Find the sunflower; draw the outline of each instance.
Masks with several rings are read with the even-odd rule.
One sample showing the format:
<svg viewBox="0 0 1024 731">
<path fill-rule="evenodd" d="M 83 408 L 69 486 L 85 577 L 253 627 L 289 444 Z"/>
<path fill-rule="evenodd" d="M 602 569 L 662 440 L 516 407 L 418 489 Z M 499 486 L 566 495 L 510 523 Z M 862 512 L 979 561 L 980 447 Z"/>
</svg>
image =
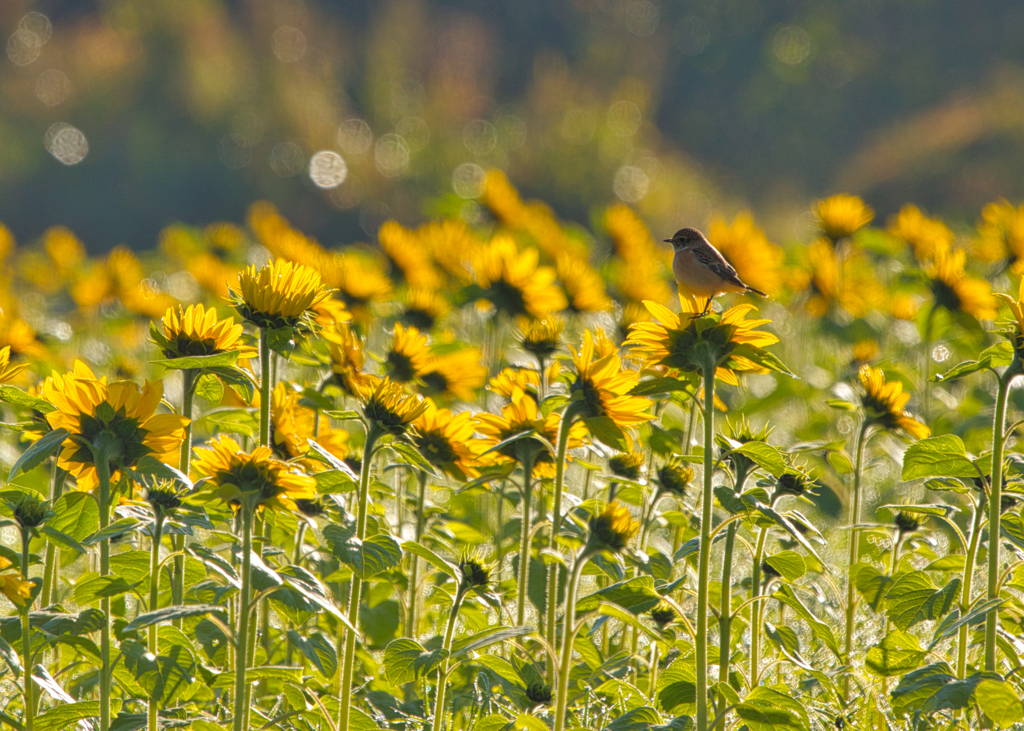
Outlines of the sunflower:
<svg viewBox="0 0 1024 731">
<path fill-rule="evenodd" d="M 316 500 L 315 480 L 309 476 L 298 472 L 290 465 L 273 457 L 270 447 L 259 447 L 250 454 L 243 451 L 237 443 L 229 437 L 222 435 L 197 450 L 191 464 L 195 476 L 208 479 L 206 485 L 213 496 L 233 506 L 248 502 L 250 508 L 282 509 L 297 512 L 296 500 Z"/>
<path fill-rule="evenodd" d="M 20 607 L 24 607 L 31 603 L 33 583 L 24 579 L 16 572 L 0 573 L 0 593 L 7 597 L 11 602 Z M 0 555 L 0 572 L 12 567 L 12 561 Z"/>
<path fill-rule="evenodd" d="M 29 251 L 18 261 L 21 275 L 44 293 L 55 293 L 71 280 L 78 275 L 87 257 L 85 247 L 72 231 L 62 226 L 47 228 L 43 235 L 43 252 Z"/>
<path fill-rule="evenodd" d="M 673 495 L 680 498 L 684 495 L 687 489 L 694 478 L 694 470 L 686 463 L 674 456 L 657 469 L 657 483 L 660 492 Z"/>
<path fill-rule="evenodd" d="M 413 421 L 410 437 L 420 453 L 427 461 L 459 480 L 473 479 L 479 475 L 475 465 L 484 448 L 480 440 L 474 438 L 475 424 L 471 412 L 452 413 L 449 409 L 438 409 L 430 398 L 424 400 L 425 410 Z"/>
<path fill-rule="evenodd" d="M 406 283 L 412 288 L 435 289 L 442 285 L 443 279 L 431 260 L 430 253 L 416 233 L 405 228 L 396 221 L 390 220 L 382 224 L 378 232 L 378 242 L 395 269 L 399 272 Z"/>
<path fill-rule="evenodd" d="M 8 383 L 28 368 L 28 364 L 22 363 L 11 364 L 10 360 L 11 348 L 9 345 L 0 348 L 0 384 L 4 383 Z"/>
<path fill-rule="evenodd" d="M 591 331 L 585 330 L 580 351 L 569 348 L 575 371 L 567 374 L 572 401 L 579 404 L 579 415 L 583 418 L 609 417 L 619 428 L 635 427 L 653 418 L 646 410 L 650 405 L 649 398 L 629 396 L 628 392 L 638 383 L 639 373 L 622 367 L 622 360 L 616 353 L 607 353 L 607 345 L 602 346 L 600 338 L 595 338 Z"/>
<path fill-rule="evenodd" d="M 243 318 L 257 327 L 274 329 L 288 327 L 307 333 L 317 330 L 314 307 L 331 295 L 315 269 L 279 259 L 258 269 L 253 265 L 244 270 L 239 276 L 239 292 L 232 290 L 230 300 Z"/>
<path fill-rule="evenodd" d="M 524 231 L 530 235 L 536 245 L 549 257 L 556 258 L 562 254 L 568 254 L 577 258 L 585 258 L 588 252 L 585 244 L 577 238 L 570 237 L 564 230 L 549 207 L 541 201 L 523 202 L 515 188 L 501 170 L 490 170 L 486 175 L 482 192 L 483 202 L 491 212 L 506 228 Z"/>
<path fill-rule="evenodd" d="M 515 317 L 526 315 L 539 318 L 564 309 L 567 304 L 564 294 L 554 283 L 555 271 L 550 267 L 538 265 L 539 255 L 536 249 L 530 248 L 520 251 L 514 240 L 507 236 L 499 235 L 478 251 L 473 263 L 474 275 L 480 298 L 488 301 L 499 311 Z"/>
<path fill-rule="evenodd" d="M 315 439 L 319 445 L 339 459 L 344 459 L 348 454 L 348 432 L 341 429 L 332 429 L 322 426 L 316 435 L 316 416 L 314 411 L 299 404 L 303 393 L 295 387 L 285 382 L 278 382 L 272 394 L 272 416 L 270 445 L 275 456 L 282 459 L 291 460 L 305 457 L 310 450 L 309 439 Z M 314 469 L 322 463 L 312 460 L 302 462 L 308 468 Z"/>
<path fill-rule="evenodd" d="M 541 360 L 545 360 L 555 353 L 560 343 L 561 337 L 565 322 L 560 318 L 552 316 L 540 319 L 533 319 L 521 318 L 519 324 L 521 334 L 520 343 L 523 349 Z"/>
<path fill-rule="evenodd" d="M 384 368 L 388 376 L 394 381 L 400 383 L 406 383 L 418 380 L 422 376 L 431 357 L 428 344 L 428 338 L 415 327 L 405 327 L 400 323 L 395 323 L 391 346 L 388 350 L 384 360 Z"/>
<path fill-rule="evenodd" d="M 814 207 L 816 216 L 823 232 L 834 244 L 841 239 L 848 237 L 871 222 L 874 217 L 874 210 L 866 205 L 863 200 L 856 196 L 847 194 L 839 194 L 817 202 Z"/>
<path fill-rule="evenodd" d="M 666 279 L 668 270 L 666 256 L 669 252 L 661 251 L 653 240 L 647 227 L 630 207 L 620 204 L 607 209 L 603 218 L 603 226 L 612 239 L 618 261 L 612 272 L 612 280 L 623 302 L 623 321 L 626 326 L 639 321 L 646 321 L 650 317 L 642 302 L 648 300 L 667 306 L 672 300 L 673 292 Z"/>
<path fill-rule="evenodd" d="M 889 233 L 904 241 L 912 247 L 915 258 L 919 261 L 927 261 L 934 257 L 938 250 L 951 248 L 954 241 L 954 234 L 940 218 L 928 218 L 916 205 L 906 203 L 889 223 Z"/>
<path fill-rule="evenodd" d="M 84 363 L 76 361 L 73 371 L 62 376 L 56 373 L 43 384 L 42 397 L 56 408 L 45 417 L 52 429 L 64 428 L 69 432 L 58 459 L 58 465 L 76 477 L 79 489 L 89 490 L 99 485 L 92 448 L 101 433 L 108 432 L 116 438 L 118 453 L 110 456 L 111 466 L 116 466 L 115 475 L 122 469 L 131 467 L 147 454 L 167 463 L 176 462 L 188 418 L 173 414 L 156 414 L 163 392 L 162 382 L 146 382 L 142 390 L 133 382 L 116 382 L 108 385 L 105 379 L 98 379 Z M 112 483 L 117 481 L 112 473 Z"/>
<path fill-rule="evenodd" d="M 483 386 L 487 378 L 488 370 L 481 362 L 482 358 L 480 351 L 474 347 L 468 347 L 455 352 L 432 357 L 421 376 L 424 393 L 449 399 L 453 398 L 468 402 L 475 400 L 476 390 Z"/>
<path fill-rule="evenodd" d="M 151 328 L 152 341 L 157 344 L 165 358 L 171 359 L 192 356 L 206 356 L 235 351 L 239 352 L 239 357 L 245 359 L 256 357 L 256 349 L 243 342 L 243 326 L 235 323 L 232 316 L 218 321 L 216 308 L 205 309 L 201 303 L 184 308 L 180 306 L 169 308 L 165 313 L 161 322 L 162 333 L 155 328 Z"/>
<path fill-rule="evenodd" d="M 556 258 L 556 274 L 568 301 L 568 309 L 573 313 L 596 312 L 604 312 L 612 309 L 613 303 L 606 293 L 604 281 L 600 274 L 590 266 L 587 260 L 563 253 Z"/>
<path fill-rule="evenodd" d="M 1024 206 L 1016 207 L 1004 199 L 986 205 L 983 209 L 977 227 L 978 238 L 974 244 L 972 253 L 978 259 L 989 262 L 1004 261 L 1008 263 L 1012 272 L 1017 275 L 1024 274 L 1024 210 Z"/>
<path fill-rule="evenodd" d="M 352 315 L 347 309 L 343 301 L 333 297 L 322 300 L 313 307 L 317 324 L 322 328 L 334 327 L 352 321 Z"/>
<path fill-rule="evenodd" d="M 887 383 L 883 371 L 879 368 L 873 368 L 865 364 L 860 367 L 858 376 L 864 391 L 861 401 L 869 422 L 891 432 L 902 432 L 916 439 L 925 439 L 930 433 L 930 429 L 904 408 L 911 395 L 903 391 L 902 382 L 896 381 Z"/>
<path fill-rule="evenodd" d="M 471 264 L 482 243 L 464 221 L 458 218 L 426 223 L 417 230 L 422 245 L 439 265 L 453 277 L 466 285 L 472 281 Z"/>
<path fill-rule="evenodd" d="M 535 475 L 550 477 L 555 476 L 556 466 L 548 445 L 556 445 L 561 418 L 555 411 L 543 418 L 539 413 L 536 399 L 522 391 L 515 391 L 510 403 L 504 406 L 500 415 L 481 412 L 475 416 L 477 430 L 482 436 L 482 444 L 487 450 L 512 437 L 534 430 L 547 441 L 526 437 L 501 448 L 498 453 L 503 459 L 520 461 L 524 453 L 530 454 L 533 461 Z M 579 421 L 571 426 L 568 436 L 567 449 L 574 449 L 582 445 L 587 430 Z"/>
<path fill-rule="evenodd" d="M 1024 277 L 1022 277 L 1018 291 L 1018 296 L 1015 301 L 1011 296 L 1000 293 L 995 294 L 996 297 L 1004 301 L 1009 307 L 1014 318 L 1012 326 L 1003 333 L 1008 337 L 1013 344 L 1015 350 L 1019 355 L 1024 352 Z"/>
<path fill-rule="evenodd" d="M 885 303 L 886 289 L 879 279 L 874 265 L 861 249 L 855 246 L 848 246 L 843 256 L 838 256 L 834 247 L 828 240 L 819 239 L 808 246 L 804 252 L 806 271 L 803 286 L 810 290 L 806 305 L 807 313 L 816 317 L 826 316 L 834 307 L 840 308 L 854 318 L 858 318 L 882 307 Z"/>
<path fill-rule="evenodd" d="M 175 302 L 167 295 L 159 292 L 147 284 L 142 264 L 132 251 L 124 246 L 118 246 L 111 251 L 107 258 L 106 267 L 112 286 L 112 295 L 129 311 L 152 318 L 158 316 Z"/>
<path fill-rule="evenodd" d="M 184 267 L 194 278 L 203 289 L 220 298 L 227 298 L 231 295 L 229 282 L 238 280 L 239 270 L 237 266 L 228 263 L 211 253 L 205 251 L 185 260 Z"/>
<path fill-rule="evenodd" d="M 589 533 L 585 552 L 607 551 L 618 555 L 625 549 L 630 539 L 637 535 L 641 525 L 632 518 L 629 509 L 617 502 L 613 501 L 599 514 L 589 519 Z"/>
<path fill-rule="evenodd" d="M 342 324 L 332 328 L 327 328 L 321 333 L 327 342 L 334 384 L 347 396 L 358 397 L 367 385 L 369 376 L 364 372 L 365 358 L 362 341 L 347 324 Z"/>
<path fill-rule="evenodd" d="M 232 252 L 240 250 L 246 243 L 246 235 L 244 229 L 232 223 L 226 222 L 216 222 L 206 226 L 202 233 L 212 248 L 226 252 Z"/>
<path fill-rule="evenodd" d="M 782 268 L 785 261 L 785 254 L 782 248 L 770 242 L 764 232 L 755 224 L 753 216 L 748 212 L 740 212 L 729 225 L 722 216 L 714 216 L 709 223 L 707 235 L 708 239 L 725 257 L 736 270 L 741 280 L 773 296 L 782 288 Z"/>
<path fill-rule="evenodd" d="M 316 265 L 327 284 L 337 291 L 337 296 L 344 301 L 356 322 L 365 327 L 370 323 L 370 310 L 375 304 L 388 301 L 392 298 L 394 285 L 385 273 L 379 259 L 358 251 L 347 251 L 343 253 L 327 253 L 317 260 Z"/>
<path fill-rule="evenodd" d="M 632 351 L 641 358 L 645 367 L 660 366 L 687 372 L 700 372 L 704 365 L 695 356 L 698 342 L 709 343 L 715 352 L 716 379 L 732 385 L 738 385 L 737 371 L 765 372 L 765 366 L 750 359 L 760 354 L 760 349 L 778 342 L 778 338 L 771 333 L 756 329 L 771 320 L 746 320 L 744 315 L 755 308 L 751 305 L 738 305 L 721 314 L 712 312 L 702 317 L 693 308 L 678 315 L 655 303 L 646 302 L 647 307 L 657 322 L 636 323 L 631 328 L 627 344 L 633 346 Z"/>
<path fill-rule="evenodd" d="M 967 254 L 965 250 L 941 246 L 935 251 L 933 260 L 927 265 L 925 271 L 929 278 L 935 305 L 943 307 L 952 313 L 965 312 L 979 320 L 994 320 L 997 314 L 997 303 L 991 292 L 991 286 L 987 281 L 969 276 L 964 271 Z"/>
<path fill-rule="evenodd" d="M 399 318 L 404 324 L 416 327 L 423 331 L 431 331 L 437 324 L 451 309 L 451 305 L 442 293 L 429 289 L 409 289 L 405 296 L 405 304 Z"/>
<path fill-rule="evenodd" d="M 2 223 L 0 223 L 0 261 L 5 260 L 15 250 L 16 244 L 14 236 L 8 228 Z"/>
<path fill-rule="evenodd" d="M 643 452 L 631 451 L 616 454 L 609 458 L 608 463 L 609 471 L 615 476 L 635 481 L 640 478 L 642 468 L 646 460 Z"/>
<path fill-rule="evenodd" d="M 45 359 L 48 355 L 48 349 L 39 338 L 34 328 L 25 320 L 16 314 L 16 304 L 12 302 L 0 307 L 0 347 L 9 347 L 11 356 L 24 358 Z"/>
<path fill-rule="evenodd" d="M 540 380 L 539 373 L 536 369 L 526 368 L 506 367 L 488 381 L 487 389 L 510 401 L 516 392 L 520 391 L 536 398 Z"/>
<path fill-rule="evenodd" d="M 370 381 L 361 393 L 364 415 L 370 422 L 373 429 L 399 437 L 406 432 L 410 424 L 427 409 L 422 397 L 407 393 L 401 385 L 392 381 L 386 377 L 375 381 L 374 377 L 370 377 Z"/>
</svg>

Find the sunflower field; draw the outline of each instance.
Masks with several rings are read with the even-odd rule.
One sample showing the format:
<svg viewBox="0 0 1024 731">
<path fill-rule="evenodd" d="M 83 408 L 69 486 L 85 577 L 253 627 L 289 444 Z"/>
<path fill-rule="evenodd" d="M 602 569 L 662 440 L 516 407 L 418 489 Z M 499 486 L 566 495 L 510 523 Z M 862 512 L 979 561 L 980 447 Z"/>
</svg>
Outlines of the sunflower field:
<svg viewBox="0 0 1024 731">
<path fill-rule="evenodd" d="M 674 284 L 666 238 L 621 204 L 596 213 L 589 229 L 561 221 L 543 202 L 524 200 L 501 171 L 491 170 L 469 217 L 462 201 L 413 229 L 388 220 L 373 243 L 327 248 L 297 230 L 268 203 L 254 203 L 245 222 L 166 228 L 155 251 L 138 255 L 123 247 L 91 259 L 72 231 L 56 227 L 24 247 L 0 226 L 0 392 L 6 484 L 0 492 L 0 722 L 13 729 L 403 731 L 951 729 L 1019 727 L 1024 720 L 1024 459 L 1019 450 L 1024 392 L 1014 387 L 1024 363 L 1024 209 L 1000 200 L 984 207 L 974 228 L 954 229 L 910 204 L 884 223 L 857 197 L 839 194 L 811 206 L 809 243 L 773 244 L 748 214 L 710 219 L 707 237 L 765 299 L 728 294 L 710 310 Z"/>
</svg>

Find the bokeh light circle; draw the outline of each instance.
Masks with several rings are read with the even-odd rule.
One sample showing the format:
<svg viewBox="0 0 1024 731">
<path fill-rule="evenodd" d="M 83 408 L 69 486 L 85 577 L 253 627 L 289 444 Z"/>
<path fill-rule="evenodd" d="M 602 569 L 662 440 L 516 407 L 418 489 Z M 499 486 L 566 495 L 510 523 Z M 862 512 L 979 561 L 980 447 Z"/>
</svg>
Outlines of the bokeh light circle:
<svg viewBox="0 0 1024 731">
<path fill-rule="evenodd" d="M 348 173 L 347 164 L 339 153 L 329 150 L 323 150 L 316 153 L 310 158 L 309 167 L 309 174 L 312 181 L 316 186 L 325 189 L 335 188 L 344 182 Z"/>
</svg>

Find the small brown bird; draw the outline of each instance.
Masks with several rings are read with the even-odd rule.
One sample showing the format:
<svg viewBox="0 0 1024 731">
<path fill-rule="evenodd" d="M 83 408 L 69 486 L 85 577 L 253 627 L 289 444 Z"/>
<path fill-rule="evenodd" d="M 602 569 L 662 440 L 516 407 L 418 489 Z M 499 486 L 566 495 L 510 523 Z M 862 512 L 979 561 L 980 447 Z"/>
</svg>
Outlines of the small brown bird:
<svg viewBox="0 0 1024 731">
<path fill-rule="evenodd" d="M 726 260 L 719 251 L 712 246 L 701 232 L 692 228 L 685 228 L 678 231 L 672 238 L 664 241 L 672 244 L 674 249 L 673 271 L 677 282 L 691 292 L 695 297 L 708 299 L 701 316 L 709 311 L 713 298 L 721 294 L 733 292 L 752 292 L 766 298 L 766 294 L 742 282 L 739 278 L 736 271 Z"/>
</svg>

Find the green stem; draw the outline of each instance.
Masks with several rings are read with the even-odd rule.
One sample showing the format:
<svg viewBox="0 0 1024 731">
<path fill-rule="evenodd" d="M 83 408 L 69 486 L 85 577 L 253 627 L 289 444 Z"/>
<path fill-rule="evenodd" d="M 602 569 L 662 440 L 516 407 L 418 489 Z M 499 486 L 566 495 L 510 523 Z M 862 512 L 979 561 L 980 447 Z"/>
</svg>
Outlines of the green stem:
<svg viewBox="0 0 1024 731">
<path fill-rule="evenodd" d="M 972 585 L 981 526 L 985 514 L 982 504 L 975 507 L 971 536 L 967 555 L 965 561 L 960 601 L 961 616 L 967 613 L 971 602 Z M 968 626 L 964 625 L 959 629 L 958 643 L 957 676 L 961 678 L 966 678 L 966 668 L 968 644 Z"/>
<path fill-rule="evenodd" d="M 1020 361 L 1015 357 L 1013 362 L 1000 377 L 996 401 L 993 428 L 992 469 L 989 501 L 988 548 L 988 599 L 998 598 L 1000 557 L 1001 490 L 1002 492 L 1005 417 L 1007 398 L 1011 381 L 1020 373 Z M 998 608 L 994 608 L 987 614 L 985 630 L 985 669 L 989 672 L 996 671 L 996 644 Z"/>
<path fill-rule="evenodd" d="M 592 555 L 584 547 L 574 564 L 567 587 L 567 593 L 563 624 L 562 641 L 559 663 L 554 722 L 554 731 L 564 731 L 566 725 L 568 682 L 570 673 L 573 645 L 575 634 L 575 607 L 578 582 L 584 566 Z"/>
<path fill-rule="evenodd" d="M 47 541 L 40 607 L 49 607 L 55 594 L 59 575 L 59 563 L 56 551 L 56 544 L 52 541 Z M 59 467 L 56 456 L 52 462 L 50 505 L 54 507 L 62 494 L 67 472 Z"/>
<path fill-rule="evenodd" d="M 234 698 L 234 731 L 243 731 L 247 717 L 246 708 L 248 694 L 246 681 L 249 623 L 250 614 L 252 533 L 253 521 L 253 507 L 243 504 L 242 509 L 243 538 L 242 547 L 241 590 L 239 599 L 238 626 L 236 637 L 235 689 Z"/>
<path fill-rule="evenodd" d="M 549 548 L 553 551 L 557 550 L 557 538 L 562 519 L 561 509 L 563 498 L 563 488 L 568 437 L 570 429 L 577 416 L 577 408 L 571 404 L 562 415 L 558 436 L 556 460 L 556 470 L 553 497 L 553 520 L 549 533 Z M 559 562 L 553 562 L 548 566 L 547 587 L 547 601 L 545 627 L 547 641 L 551 647 L 555 647 L 555 630 L 558 594 Z"/>
<path fill-rule="evenodd" d="M 347 730 L 349 725 L 355 658 L 356 631 L 349 629 L 346 633 L 341 682 L 341 691 L 338 730 Z M 359 486 L 357 521 L 357 537 L 361 543 L 365 538 L 367 519 L 367 510 L 370 474 L 374 447 L 379 435 L 375 427 L 371 427 L 366 436 L 364 447 Z M 348 620 L 352 627 L 358 629 L 359 623 L 359 609 L 361 597 L 362 580 L 353 573 L 350 584 Z"/>
<path fill-rule="evenodd" d="M 924 361 L 922 366 L 923 376 L 923 383 L 922 394 L 923 398 L 922 407 L 922 415 L 924 423 L 928 423 L 930 419 L 930 388 L 931 346 L 932 342 L 931 337 L 933 319 L 938 307 L 936 304 L 933 304 L 926 318 L 922 340 Z"/>
<path fill-rule="evenodd" d="M 152 531 L 149 600 L 147 610 L 151 612 L 158 608 L 159 567 L 159 558 L 162 536 L 164 517 L 161 511 L 157 509 Z M 151 698 L 148 703 L 148 725 L 149 731 L 158 731 L 158 710 L 156 701 Z M 148 629 L 148 646 L 150 654 L 157 655 L 157 624 L 153 624 Z"/>
<path fill-rule="evenodd" d="M 32 678 L 32 664 L 30 614 L 32 603 L 30 598 L 21 609 L 22 658 L 24 713 L 24 731 L 33 731 L 35 711 L 34 690 L 34 682 Z M 21 575 L 23 580 L 28 581 L 30 554 L 29 547 L 31 535 L 30 529 L 22 526 L 21 531 L 22 546 L 21 557 Z"/>
<path fill-rule="evenodd" d="M 418 581 L 420 558 L 414 554 L 411 559 L 408 605 L 408 615 L 406 629 L 406 636 L 414 640 L 417 638 L 417 618 L 419 599 Z M 417 497 L 416 510 L 415 543 L 421 546 L 425 525 L 425 501 L 427 478 L 427 473 L 422 471 L 418 473 L 419 487 Z"/>
<path fill-rule="evenodd" d="M 185 427 L 184 436 L 179 455 L 179 470 L 188 476 L 190 469 L 193 429 L 192 424 L 193 408 L 198 372 L 194 369 L 185 369 L 183 373 L 183 399 L 181 415 L 189 420 Z M 184 559 L 185 535 L 172 535 L 172 547 L 176 554 L 173 560 L 171 587 L 171 601 L 173 607 L 184 603 Z M 182 619 L 176 619 L 172 622 L 176 628 L 180 629 L 182 625 Z"/>
<path fill-rule="evenodd" d="M 270 431 L 271 371 L 271 356 L 267 327 L 261 327 L 259 333 L 260 357 L 261 370 L 260 391 L 261 400 L 260 407 L 260 446 L 268 446 Z"/>
<path fill-rule="evenodd" d="M 761 601 L 751 601 L 751 635 L 749 687 L 756 687 L 759 681 L 761 613 Z M 756 546 L 753 561 L 751 584 L 751 599 L 756 600 L 761 590 L 761 567 L 768 528 L 764 527 L 760 532 Z"/>
<path fill-rule="evenodd" d="M 519 579 L 517 589 L 517 626 L 523 626 L 525 622 L 525 612 L 528 595 L 529 567 L 531 556 L 532 488 L 532 476 L 533 460 L 529 457 L 522 459 L 523 477 L 523 487 L 521 505 L 521 528 L 519 562 Z"/>
<path fill-rule="evenodd" d="M 652 645 L 650 666 L 648 695 L 652 706 L 657 706 L 657 683 L 659 655 L 659 650 L 657 641 L 653 641 Z"/>
<path fill-rule="evenodd" d="M 865 419 L 859 432 L 854 473 L 853 498 L 850 516 L 850 538 L 847 583 L 845 641 L 845 662 L 852 665 L 853 636 L 856 610 L 856 588 L 853 574 L 853 570 L 859 559 L 859 529 L 855 527 L 860 524 L 861 510 L 861 483 L 864 448 L 868 438 L 867 433 L 870 423 Z M 843 697 L 845 702 L 849 702 L 851 687 L 849 670 L 843 679 Z"/>
<path fill-rule="evenodd" d="M 445 658 L 438 669 L 436 699 L 431 731 L 443 731 L 445 714 L 445 705 L 448 669 L 449 669 L 449 658 Z M 460 589 L 456 593 L 450 613 L 444 638 L 443 645 L 443 650 L 450 651 L 453 637 L 454 629 L 464 596 L 464 592 Z"/>
<path fill-rule="evenodd" d="M 101 611 L 103 615 L 101 627 L 101 663 L 99 683 L 100 687 L 100 731 L 109 731 L 110 725 L 111 676 L 110 655 L 111 616 L 109 597 L 102 597 L 101 602 Z M 99 507 L 99 527 L 101 531 L 109 526 L 110 486 L 110 467 L 105 450 L 101 450 L 101 458 L 97 460 L 95 465 L 98 479 Z M 100 576 L 106 578 L 109 574 L 109 562 L 110 552 L 109 539 L 105 539 L 100 542 Z"/>
<path fill-rule="evenodd" d="M 708 728 L 707 692 L 708 688 L 708 661 L 707 652 L 709 585 L 710 539 L 713 499 L 713 463 L 715 366 L 710 357 L 703 367 L 704 395 L 704 442 L 702 512 L 698 572 L 696 647 L 696 685 L 697 729 L 704 731 Z"/>
<path fill-rule="evenodd" d="M 727 527 L 725 550 L 723 561 L 721 588 L 720 619 L 720 639 L 719 682 L 728 684 L 730 661 L 732 607 L 731 572 L 737 525 L 733 523 Z M 722 712 L 718 726 L 721 731 L 725 730 L 726 714 Z M 720 694 L 720 707 L 724 709 L 728 704 L 724 695 Z"/>
</svg>

